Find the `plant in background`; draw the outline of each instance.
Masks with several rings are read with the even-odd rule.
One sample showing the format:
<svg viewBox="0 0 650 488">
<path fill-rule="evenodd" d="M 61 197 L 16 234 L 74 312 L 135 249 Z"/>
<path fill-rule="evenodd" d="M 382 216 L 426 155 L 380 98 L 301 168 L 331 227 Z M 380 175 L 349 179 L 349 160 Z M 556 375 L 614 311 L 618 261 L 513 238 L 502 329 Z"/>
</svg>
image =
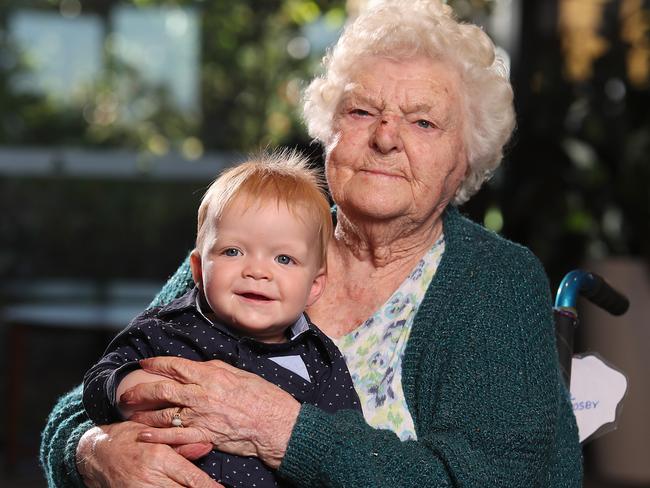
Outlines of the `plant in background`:
<svg viewBox="0 0 650 488">
<path fill-rule="evenodd" d="M 169 153 L 180 155 L 179 161 L 199 158 L 207 151 L 227 150 L 246 151 L 267 145 L 309 145 L 299 113 L 301 90 L 317 71 L 324 49 L 336 39 L 349 13 L 363 4 L 362 0 L 221 0 L 215 3 L 197 0 L 139 0 L 128 3 L 111 0 L 10 0 L 0 4 L 0 144 L 11 146 L 74 146 L 130 149 L 139 153 L 145 174 L 149 159 Z M 527 244 L 542 259 L 553 280 L 588 257 L 627 253 L 650 257 L 650 180 L 648 158 L 650 147 L 650 98 L 647 85 L 649 6 L 637 0 L 563 0 L 556 5 L 588 9 L 557 20 L 554 2 L 520 2 L 523 14 L 519 45 L 522 55 L 513 59 L 513 81 L 519 124 L 502 170 L 462 210 L 513 240 Z M 448 0 L 459 16 L 485 22 L 500 4 L 497 0 Z M 16 224 L 26 227 L 24 233 L 6 231 L 19 242 L 38 232 L 38 218 L 26 218 Z M 60 42 L 53 33 L 70 36 L 78 29 L 93 33 L 86 42 Z M 29 193 L 26 183 L 9 192 L 5 181 L 3 188 L 16 199 L 46 198 Z M 571 33 L 567 19 L 591 21 L 590 32 Z M 80 72 L 79 83 L 53 83 L 53 72 L 65 77 Z M 159 220 L 156 228 L 142 230 L 148 243 L 159 235 Z M 81 48 L 71 56 L 39 54 L 38 48 L 61 54 L 74 47 Z M 38 22 L 51 22 L 48 29 L 31 27 L 23 14 Z M 162 197 L 152 212 L 163 216 L 167 211 Z M 17 262 L 14 255 L 3 251 L 0 262 Z M 130 198 L 123 194 L 105 197 L 109 208 L 117 198 Z M 62 236 L 51 230 L 54 241 Z M 310 148 L 318 158 L 320 149 Z M 577 58 L 575 67 L 566 63 Z M 186 240 L 176 246 L 185 249 Z"/>
<path fill-rule="evenodd" d="M 566 271 L 582 264 L 586 259 L 625 254 L 650 258 L 650 166 L 647 155 L 650 148 L 650 93 L 648 83 L 650 64 L 650 4 L 635 0 L 562 0 L 558 2 L 523 2 L 520 51 L 524 57 L 512 66 L 518 125 L 504 164 L 493 180 L 468 205 L 466 210 L 477 220 L 482 219 L 507 237 L 527 245 L 541 258 L 555 286 Z"/>
<path fill-rule="evenodd" d="M 574 0 L 562 3 L 560 11 L 560 33 L 563 41 L 564 75 L 573 88 L 574 98 L 568 108 L 564 122 L 565 131 L 562 146 L 571 163 L 574 188 L 567 195 L 571 204 L 568 222 L 575 221 L 575 215 L 582 215 L 580 229 L 586 236 L 585 257 L 594 259 L 614 255 L 642 256 L 650 262 L 650 165 L 648 157 L 650 149 L 650 116 L 646 108 L 650 105 L 650 6 L 639 0 L 622 0 L 611 2 L 589 2 Z M 585 53 L 585 46 L 594 46 L 592 50 Z"/>
<path fill-rule="evenodd" d="M 0 142 L 7 144 L 44 144 L 133 148 L 157 156 L 172 150 L 191 158 L 199 156 L 207 149 L 248 151 L 260 146 L 307 143 L 299 112 L 301 90 L 317 70 L 325 48 L 337 39 L 348 13 L 365 2 L 347 0 L 222 0 L 214 3 L 197 0 L 139 0 L 126 3 L 115 0 L 34 0 L 4 2 L 0 11 L 3 54 L 0 64 L 0 97 L 10 109 L 0 114 Z M 461 17 L 486 17 L 495 0 L 449 1 Z"/>
</svg>

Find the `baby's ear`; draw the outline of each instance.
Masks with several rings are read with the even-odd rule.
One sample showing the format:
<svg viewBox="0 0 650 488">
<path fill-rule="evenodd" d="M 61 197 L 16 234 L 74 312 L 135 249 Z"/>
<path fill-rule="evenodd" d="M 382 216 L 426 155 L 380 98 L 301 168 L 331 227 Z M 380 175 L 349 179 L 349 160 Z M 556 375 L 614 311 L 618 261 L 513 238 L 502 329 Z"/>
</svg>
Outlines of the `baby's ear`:
<svg viewBox="0 0 650 488">
<path fill-rule="evenodd" d="M 306 304 L 306 308 L 312 305 L 319 299 L 323 292 L 325 288 L 327 277 L 326 269 L 323 266 L 318 272 L 316 276 L 313 281 L 308 299 Z"/>
<path fill-rule="evenodd" d="M 202 264 L 201 257 L 199 251 L 195 248 L 190 255 L 190 266 L 194 282 L 198 287 L 199 289 L 203 289 L 202 278 Z"/>
</svg>

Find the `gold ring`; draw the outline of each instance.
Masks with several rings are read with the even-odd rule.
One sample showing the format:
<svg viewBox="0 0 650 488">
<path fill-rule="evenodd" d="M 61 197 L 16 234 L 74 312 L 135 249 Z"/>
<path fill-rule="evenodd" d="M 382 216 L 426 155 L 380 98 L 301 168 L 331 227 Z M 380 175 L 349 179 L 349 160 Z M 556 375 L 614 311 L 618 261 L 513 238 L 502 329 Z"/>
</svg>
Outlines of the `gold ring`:
<svg viewBox="0 0 650 488">
<path fill-rule="evenodd" d="M 171 426 L 178 427 L 182 428 L 183 426 L 181 415 L 180 415 L 182 408 L 179 408 L 173 415 L 171 422 Z"/>
</svg>

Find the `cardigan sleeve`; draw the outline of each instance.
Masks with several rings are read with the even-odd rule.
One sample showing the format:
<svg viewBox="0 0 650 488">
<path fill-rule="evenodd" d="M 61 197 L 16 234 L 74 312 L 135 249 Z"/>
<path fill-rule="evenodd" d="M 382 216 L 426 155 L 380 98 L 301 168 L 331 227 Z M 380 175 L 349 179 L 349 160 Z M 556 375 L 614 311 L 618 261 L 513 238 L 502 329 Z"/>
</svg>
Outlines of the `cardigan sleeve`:
<svg viewBox="0 0 650 488">
<path fill-rule="evenodd" d="M 178 298 L 194 286 L 194 283 L 190 267 L 190 253 L 188 255 L 173 275 L 168 280 L 163 287 L 150 304 L 148 308 L 159 307 L 168 304 L 177 298 Z"/>
<path fill-rule="evenodd" d="M 82 435 L 93 426 L 84 409 L 82 399 L 82 386 L 79 385 L 67 394 L 60 398 L 50 414 L 41 436 L 40 461 L 49 487 L 84 487 L 76 466 L 76 451 L 77 445 Z M 188 256 L 158 294 L 150 306 L 166 304 L 179 297 L 193 286 Z"/>
<path fill-rule="evenodd" d="M 48 487 L 83 487 L 84 485 L 76 466 L 76 447 L 82 435 L 93 426 L 83 407 L 82 398 L 82 387 L 79 385 L 60 399 L 51 412 L 41 436 L 40 461 L 44 471 Z"/>
<path fill-rule="evenodd" d="M 544 273 L 536 259 L 518 252 L 514 257 L 521 263 L 510 273 L 500 274 L 497 288 L 494 282 L 475 291 L 446 289 L 446 301 L 428 321 L 436 325 L 421 353 L 413 383 L 414 394 L 409 405 L 415 420 L 418 440 L 402 442 L 391 431 L 371 429 L 355 412 L 325 413 L 312 406 L 303 404 L 279 472 L 298 487 L 367 487 L 386 486 L 413 487 L 547 487 L 556 486 L 581 487 L 580 448 L 565 389 L 561 386 L 555 353 L 549 291 Z M 422 339 L 414 329 L 410 340 Z M 451 304 L 460 302 L 464 306 L 453 308 Z M 558 459 L 560 453 L 566 455 L 566 460 Z"/>
</svg>

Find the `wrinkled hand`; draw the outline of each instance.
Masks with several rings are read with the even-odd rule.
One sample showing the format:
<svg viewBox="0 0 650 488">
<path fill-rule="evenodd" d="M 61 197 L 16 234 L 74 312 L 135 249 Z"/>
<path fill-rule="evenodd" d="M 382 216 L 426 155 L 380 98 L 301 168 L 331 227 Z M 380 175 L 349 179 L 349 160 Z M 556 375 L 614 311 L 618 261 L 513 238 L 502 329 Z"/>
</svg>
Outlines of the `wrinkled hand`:
<svg viewBox="0 0 650 488">
<path fill-rule="evenodd" d="M 158 429 L 148 429 L 138 434 L 138 440 L 172 445 L 210 442 L 221 451 L 243 456 L 256 456 L 273 469 L 278 468 L 284 456 L 291 433 L 300 409 L 300 404 L 286 392 L 256 375 L 236 368 L 221 361 L 196 362 L 176 357 L 157 357 L 140 361 L 141 368 L 149 372 L 165 376 L 176 381 L 141 384 L 125 392 L 119 400 L 124 403 L 165 402 L 179 406 L 153 411 L 139 411 L 131 419 Z M 173 415 L 182 406 L 181 416 L 184 428 L 170 427 Z"/>
<path fill-rule="evenodd" d="M 133 488 L 158 487 L 171 487 L 224 488 L 168 445 L 139 442 L 136 437 L 147 426 L 128 421 L 115 424 L 95 427 L 87 431 L 80 440 L 76 454 L 77 466 L 86 486 L 92 488 L 127 486 Z M 188 447 L 190 453 L 204 455 L 205 449 L 200 454 L 201 448 L 195 445 Z"/>
</svg>

